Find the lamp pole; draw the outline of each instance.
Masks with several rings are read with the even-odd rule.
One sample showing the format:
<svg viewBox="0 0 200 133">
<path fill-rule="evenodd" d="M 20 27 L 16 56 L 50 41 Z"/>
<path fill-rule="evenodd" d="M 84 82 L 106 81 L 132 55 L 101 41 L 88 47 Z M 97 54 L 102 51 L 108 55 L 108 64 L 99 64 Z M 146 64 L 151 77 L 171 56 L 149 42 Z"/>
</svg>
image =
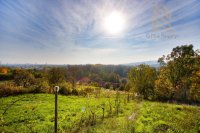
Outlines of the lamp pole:
<svg viewBox="0 0 200 133">
<path fill-rule="evenodd" d="M 55 96 L 55 120 L 54 127 L 55 133 L 57 133 L 57 97 L 59 89 L 59 86 L 55 86 L 54 88 Z"/>
</svg>

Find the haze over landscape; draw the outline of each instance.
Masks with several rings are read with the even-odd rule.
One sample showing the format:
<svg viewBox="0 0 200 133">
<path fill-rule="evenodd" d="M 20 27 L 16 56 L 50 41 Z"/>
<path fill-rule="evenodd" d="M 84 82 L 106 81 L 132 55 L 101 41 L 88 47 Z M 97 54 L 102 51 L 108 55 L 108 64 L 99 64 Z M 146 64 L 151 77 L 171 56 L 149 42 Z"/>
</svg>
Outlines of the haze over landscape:
<svg viewBox="0 0 200 133">
<path fill-rule="evenodd" d="M 176 0 L 171 1 L 165 0 L 151 1 L 147 0 L 139 1 L 141 0 L 110 1 L 106 0 L 94 1 L 79 0 L 75 1 L 54 0 L 30 1 L 26 2 L 22 0 L 0 0 L 0 60 L 2 64 L 11 63 L 34 63 L 43 64 L 47 63 L 52 64 L 94 64 L 98 63 L 103 64 L 120 64 L 145 61 L 156 60 L 164 54 L 170 53 L 171 49 L 178 45 L 193 44 L 195 49 L 200 48 L 200 37 L 199 33 L 200 27 L 200 1 L 196 0 L 190 0 L 186 1 Z"/>
</svg>

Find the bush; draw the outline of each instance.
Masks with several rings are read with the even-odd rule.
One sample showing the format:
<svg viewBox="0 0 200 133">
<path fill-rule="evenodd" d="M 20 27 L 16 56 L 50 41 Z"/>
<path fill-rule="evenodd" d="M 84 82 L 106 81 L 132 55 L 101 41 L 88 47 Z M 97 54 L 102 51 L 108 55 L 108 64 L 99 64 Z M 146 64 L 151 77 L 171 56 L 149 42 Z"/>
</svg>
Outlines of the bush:
<svg viewBox="0 0 200 133">
<path fill-rule="evenodd" d="M 11 74 L 0 74 L 0 81 L 12 80 L 13 79 L 13 75 Z"/>
<path fill-rule="evenodd" d="M 86 87 L 83 91 L 87 93 L 91 93 L 95 91 L 95 89 L 91 87 Z"/>
<path fill-rule="evenodd" d="M 31 90 L 30 89 L 26 89 L 22 87 L 16 86 L 14 84 L 10 83 L 4 83 L 6 84 L 1 84 L 0 87 L 0 97 L 14 95 L 26 93 L 31 92 Z"/>
<path fill-rule="evenodd" d="M 64 82 L 60 84 L 60 91 L 59 91 L 61 94 L 68 95 L 72 94 L 72 84 L 68 82 Z"/>
<path fill-rule="evenodd" d="M 97 82 L 93 82 L 89 84 L 92 86 L 99 87 L 99 84 Z"/>
<path fill-rule="evenodd" d="M 73 92 L 74 95 L 78 95 L 83 96 L 85 97 L 87 94 L 85 90 L 83 89 L 75 89 Z"/>
<path fill-rule="evenodd" d="M 72 92 L 73 95 L 79 95 L 80 93 L 81 92 L 76 89 L 73 89 Z"/>
<path fill-rule="evenodd" d="M 16 69 L 14 72 L 14 81 L 16 85 L 24 87 L 28 87 L 32 86 L 35 82 L 35 78 L 33 74 L 26 70 L 22 69 Z"/>
<path fill-rule="evenodd" d="M 34 93 L 50 93 L 51 91 L 50 92 L 50 87 L 47 81 L 42 79 L 38 79 L 37 82 L 36 86 L 34 90 Z"/>
</svg>

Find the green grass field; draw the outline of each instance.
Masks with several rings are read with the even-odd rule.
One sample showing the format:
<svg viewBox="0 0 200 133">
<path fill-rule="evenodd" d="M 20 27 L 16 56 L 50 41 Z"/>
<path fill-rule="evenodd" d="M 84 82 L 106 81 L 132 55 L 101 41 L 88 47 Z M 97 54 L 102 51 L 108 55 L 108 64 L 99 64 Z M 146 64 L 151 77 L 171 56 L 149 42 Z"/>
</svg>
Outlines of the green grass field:
<svg viewBox="0 0 200 133">
<path fill-rule="evenodd" d="M 59 132 L 84 132 L 111 133 L 109 132 L 118 133 L 143 132 L 176 132 L 195 133 L 200 132 L 200 107 L 196 106 L 192 106 L 171 104 L 154 102 L 133 100 L 127 103 L 125 96 L 120 96 L 119 104 L 116 104 L 115 98 L 96 98 L 92 97 L 64 96 L 59 95 L 58 100 L 58 126 Z M 24 95 L 5 97 L 7 98 L 0 98 L 0 132 L 17 132 L 21 133 L 36 132 L 41 133 L 39 132 L 49 133 L 54 132 L 54 94 L 24 94 Z M 104 119 L 103 116 L 103 109 L 101 108 L 105 108 Z M 117 114 L 117 108 L 119 113 Z"/>
</svg>

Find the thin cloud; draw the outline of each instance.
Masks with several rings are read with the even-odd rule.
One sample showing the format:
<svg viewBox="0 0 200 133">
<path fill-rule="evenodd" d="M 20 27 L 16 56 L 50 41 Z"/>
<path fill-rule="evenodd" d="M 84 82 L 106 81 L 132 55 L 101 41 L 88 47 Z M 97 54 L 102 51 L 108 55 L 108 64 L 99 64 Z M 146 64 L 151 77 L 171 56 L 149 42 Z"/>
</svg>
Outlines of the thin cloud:
<svg viewBox="0 0 200 133">
<path fill-rule="evenodd" d="M 169 52 L 174 46 L 188 43 L 190 42 L 194 44 L 196 48 L 200 47 L 199 40 L 199 29 L 200 17 L 199 13 L 200 9 L 200 2 L 196 0 L 184 1 L 179 0 L 167 1 L 163 0 L 155 1 L 144 0 L 142 1 L 134 0 L 114 1 L 103 0 L 97 1 L 90 0 L 74 1 L 50 1 L 46 0 L 42 1 L 33 1 L 25 2 L 22 0 L 12 0 L 8 1 L 0 1 L 0 58 L 2 63 L 42 63 L 46 62 L 62 64 L 75 63 L 73 64 L 96 63 L 112 63 L 117 64 L 125 62 L 143 61 L 147 59 L 153 60 L 160 56 L 161 52 Z M 126 28 L 123 34 L 114 36 L 106 34 L 106 33 L 102 25 L 104 18 L 114 10 L 122 12 L 126 19 Z M 153 18 L 159 20 L 166 20 L 166 16 L 170 14 L 170 18 L 167 21 L 174 31 L 170 33 L 165 27 L 165 25 L 154 33 Z M 152 34 L 150 33 L 161 34 L 159 33 L 174 34 L 178 35 L 176 39 L 168 39 L 156 38 L 157 39 L 147 38 L 147 34 Z M 159 13 L 154 14 L 154 11 L 161 6 L 164 11 Z"/>
</svg>

